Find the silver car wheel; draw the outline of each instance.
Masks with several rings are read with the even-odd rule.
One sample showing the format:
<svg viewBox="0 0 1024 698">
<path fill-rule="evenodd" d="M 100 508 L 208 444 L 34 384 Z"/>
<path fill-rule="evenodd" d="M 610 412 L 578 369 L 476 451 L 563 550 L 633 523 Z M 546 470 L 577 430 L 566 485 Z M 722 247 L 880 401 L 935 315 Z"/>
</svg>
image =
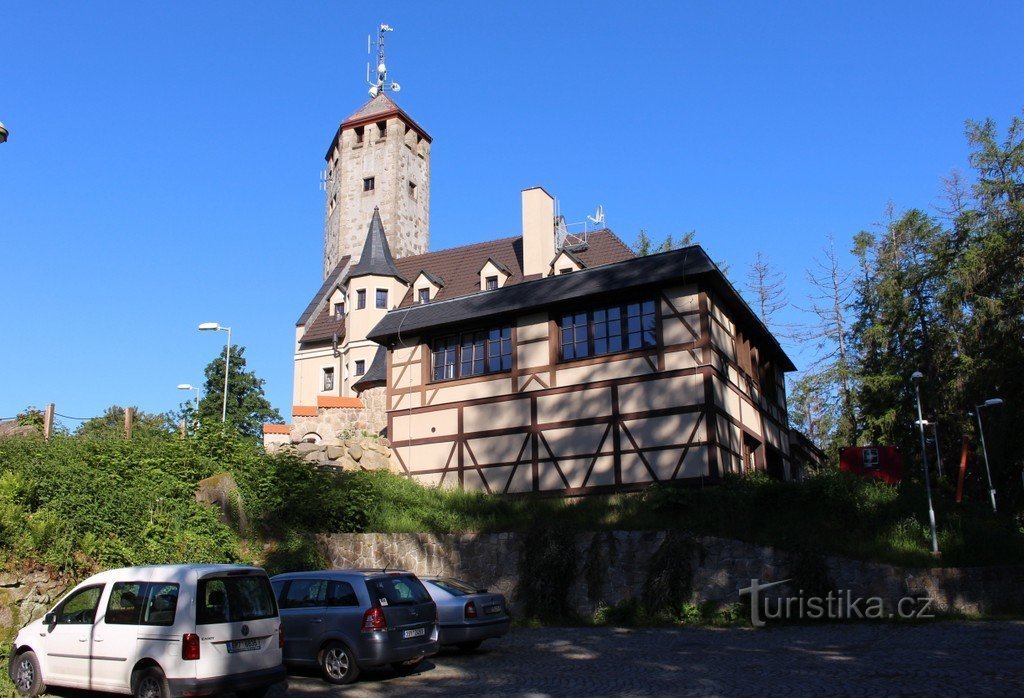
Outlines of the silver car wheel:
<svg viewBox="0 0 1024 698">
<path fill-rule="evenodd" d="M 15 680 L 16 687 L 23 693 L 28 693 L 33 687 L 35 680 L 35 671 L 32 662 L 26 658 L 22 658 L 18 664 Z"/>
<path fill-rule="evenodd" d="M 136 695 L 142 698 L 160 698 L 162 690 L 160 682 L 154 677 L 150 675 L 142 678 L 137 687 Z"/>
<path fill-rule="evenodd" d="M 345 678 L 350 669 L 350 659 L 347 652 L 342 647 L 332 647 L 326 653 L 324 657 L 324 668 L 327 674 L 334 680 L 341 680 Z"/>
</svg>

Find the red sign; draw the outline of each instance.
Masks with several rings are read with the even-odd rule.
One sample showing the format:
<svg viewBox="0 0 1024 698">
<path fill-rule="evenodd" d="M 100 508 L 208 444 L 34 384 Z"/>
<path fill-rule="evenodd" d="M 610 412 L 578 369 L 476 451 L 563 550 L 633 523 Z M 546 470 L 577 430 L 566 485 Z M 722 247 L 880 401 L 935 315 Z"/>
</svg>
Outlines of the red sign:
<svg viewBox="0 0 1024 698">
<path fill-rule="evenodd" d="M 879 479 L 889 484 L 897 484 L 903 479 L 903 460 L 902 455 L 898 448 L 890 446 L 873 446 L 869 447 L 845 447 L 840 450 L 840 471 L 849 472 L 865 477 Z"/>
</svg>

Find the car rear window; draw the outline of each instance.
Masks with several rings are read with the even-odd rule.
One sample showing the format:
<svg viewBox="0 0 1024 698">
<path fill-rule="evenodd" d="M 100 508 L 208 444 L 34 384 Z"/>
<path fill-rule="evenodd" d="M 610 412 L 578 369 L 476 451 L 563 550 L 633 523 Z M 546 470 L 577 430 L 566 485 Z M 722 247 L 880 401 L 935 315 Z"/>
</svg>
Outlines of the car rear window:
<svg viewBox="0 0 1024 698">
<path fill-rule="evenodd" d="M 382 606 L 409 605 L 431 602 L 431 597 L 418 579 L 409 575 L 389 575 L 367 580 L 367 587 L 372 600 Z"/>
<path fill-rule="evenodd" d="M 459 580 L 448 578 L 435 579 L 430 580 L 434 585 L 454 596 L 461 596 L 479 593 L 477 589 Z"/>
<path fill-rule="evenodd" d="M 276 616 L 277 612 L 269 579 L 263 575 L 238 576 L 206 578 L 199 581 L 197 607 L 197 625 L 249 621 Z"/>
</svg>

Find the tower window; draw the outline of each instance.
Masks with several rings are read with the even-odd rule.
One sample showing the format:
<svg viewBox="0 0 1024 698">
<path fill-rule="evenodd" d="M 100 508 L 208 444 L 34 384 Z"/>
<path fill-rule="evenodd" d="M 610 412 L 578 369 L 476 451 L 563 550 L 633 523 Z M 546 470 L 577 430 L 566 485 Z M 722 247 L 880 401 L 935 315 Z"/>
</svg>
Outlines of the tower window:
<svg viewBox="0 0 1024 698">
<path fill-rule="evenodd" d="M 365 374 L 365 360 L 355 360 L 355 367 L 354 371 L 355 375 L 360 376 Z"/>
<path fill-rule="evenodd" d="M 354 129 L 355 137 L 355 141 L 357 145 L 362 144 L 364 140 L 364 126 L 359 126 Z"/>
<path fill-rule="evenodd" d="M 387 309 L 388 305 L 388 289 L 376 289 L 376 308 L 381 309 Z"/>
<path fill-rule="evenodd" d="M 387 133 L 387 126 L 386 121 L 381 121 L 376 124 L 378 129 L 379 135 L 379 140 L 383 140 L 386 139 Z"/>
<path fill-rule="evenodd" d="M 334 389 L 334 367 L 323 368 L 323 391 L 329 391 Z"/>
<path fill-rule="evenodd" d="M 360 289 L 356 291 L 356 309 L 365 309 L 366 305 L 366 289 Z"/>
<path fill-rule="evenodd" d="M 366 192 L 373 191 L 375 188 L 375 177 L 368 177 L 363 179 L 363 191 Z"/>
<path fill-rule="evenodd" d="M 408 183 L 408 193 L 410 198 L 414 200 L 416 199 L 416 192 L 417 186 L 414 182 L 410 181 Z"/>
<path fill-rule="evenodd" d="M 422 288 L 418 290 L 418 300 L 420 304 L 424 304 L 429 303 L 430 299 L 430 288 Z"/>
</svg>

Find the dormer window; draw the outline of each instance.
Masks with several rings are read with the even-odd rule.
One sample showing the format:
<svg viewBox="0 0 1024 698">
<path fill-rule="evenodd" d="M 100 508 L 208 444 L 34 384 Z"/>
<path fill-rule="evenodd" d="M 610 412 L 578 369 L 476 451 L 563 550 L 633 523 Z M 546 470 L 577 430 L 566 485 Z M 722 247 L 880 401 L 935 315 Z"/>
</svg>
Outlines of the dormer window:
<svg viewBox="0 0 1024 698">
<path fill-rule="evenodd" d="M 566 274 L 571 273 L 574 269 L 566 267 L 568 268 L 563 268 L 559 270 L 559 274 Z"/>
<path fill-rule="evenodd" d="M 490 276 L 485 279 L 485 290 L 494 290 L 498 289 L 498 278 L 495 274 L 495 276 Z"/>
<path fill-rule="evenodd" d="M 421 304 L 425 304 L 430 302 L 430 288 L 420 288 L 418 291 L 418 302 Z"/>
<path fill-rule="evenodd" d="M 334 315 L 339 319 L 344 317 L 344 302 L 339 302 L 334 304 Z"/>
</svg>

